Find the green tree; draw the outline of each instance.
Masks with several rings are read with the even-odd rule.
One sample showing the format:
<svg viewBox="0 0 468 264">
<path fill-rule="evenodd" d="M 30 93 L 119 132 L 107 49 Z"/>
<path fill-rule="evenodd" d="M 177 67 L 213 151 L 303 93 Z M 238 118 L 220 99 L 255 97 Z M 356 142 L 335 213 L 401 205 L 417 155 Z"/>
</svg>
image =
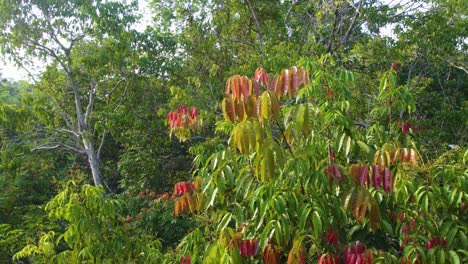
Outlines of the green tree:
<svg viewBox="0 0 468 264">
<path fill-rule="evenodd" d="M 129 26 L 137 20 L 134 14 L 135 3 L 128 5 L 113 2 L 103 3 L 99 1 L 37 1 L 27 2 L 3 1 L 0 7 L 1 18 L 0 23 L 2 30 L 0 34 L 1 51 L 5 54 L 9 54 L 18 65 L 25 65 L 34 58 L 51 63 L 48 70 L 41 80 L 43 91 L 56 115 L 63 119 L 53 123 L 55 131 L 59 136 L 35 148 L 38 149 L 63 149 L 85 155 L 91 171 L 95 185 L 100 185 L 102 181 L 99 166 L 99 151 L 105 138 L 103 131 L 96 131 L 94 110 L 97 96 L 106 96 L 110 97 L 125 79 L 117 72 L 110 72 L 96 66 L 105 65 L 107 70 L 120 67 L 127 71 L 131 71 L 131 63 L 126 57 L 127 63 L 120 64 L 123 56 L 129 54 L 118 48 L 124 47 L 126 51 L 131 47 L 128 40 Z M 99 58 L 86 56 L 86 54 L 104 50 Z M 49 78 L 54 82 L 47 85 L 43 82 Z M 55 70 L 58 65 L 62 71 Z M 104 88 L 109 82 L 113 84 Z M 64 143 L 63 138 L 69 139 Z M 46 89 L 49 85 L 53 89 Z M 73 145 L 67 144 L 74 141 Z"/>
<path fill-rule="evenodd" d="M 72 180 L 67 183 L 64 189 L 47 204 L 46 208 L 49 212 L 49 218 L 54 221 L 64 221 L 66 225 L 63 231 L 50 231 L 41 237 L 37 245 L 31 244 L 25 247 L 13 257 L 17 259 L 29 257 L 41 263 L 49 263 L 53 261 L 59 263 L 76 263 L 80 262 L 105 263 L 136 263 L 156 261 L 162 257 L 159 251 L 160 244 L 158 240 L 149 241 L 144 235 L 132 236 L 132 228 L 124 223 L 119 215 L 123 205 L 122 201 L 105 196 L 104 186 L 95 187 L 87 184 L 82 185 L 77 181 Z"/>
<path fill-rule="evenodd" d="M 252 80 L 236 75 L 227 80 L 223 110 L 225 121 L 220 121 L 218 125 L 227 128 L 229 139 L 227 144 L 209 157 L 198 156 L 195 182 L 203 182 L 202 186 L 183 189 L 175 204 L 174 215 L 194 214 L 202 226 L 193 230 L 181 242 L 180 258 L 205 263 L 258 263 L 262 257 L 265 263 L 305 263 L 310 260 L 326 263 L 327 259 L 340 259 L 353 264 L 357 258 L 366 263 L 424 262 L 450 260 L 455 263 L 462 263 L 467 257 L 463 248 L 466 243 L 465 210 L 464 202 L 468 194 L 462 189 L 466 184 L 466 150 L 458 152 L 452 164 L 444 167 L 439 160 L 430 165 L 425 164 L 415 148 L 413 135 L 399 126 L 393 113 L 402 111 L 408 114 L 414 112 L 415 108 L 407 87 L 399 86 L 395 69 L 391 68 L 382 75 L 376 100 L 379 104 L 371 110 L 373 116 L 369 129 L 356 128 L 348 112 L 354 107 L 350 89 L 354 87 L 354 73 L 335 66 L 331 56 L 325 56 L 317 61 L 303 61 L 311 76 L 309 85 L 306 71 L 292 67 L 271 79 L 261 70 L 257 71 Z M 432 203 L 436 197 L 443 197 L 441 201 Z M 261 93 L 256 94 L 255 88 L 258 84 Z M 445 179 L 438 183 L 439 176 Z"/>
</svg>

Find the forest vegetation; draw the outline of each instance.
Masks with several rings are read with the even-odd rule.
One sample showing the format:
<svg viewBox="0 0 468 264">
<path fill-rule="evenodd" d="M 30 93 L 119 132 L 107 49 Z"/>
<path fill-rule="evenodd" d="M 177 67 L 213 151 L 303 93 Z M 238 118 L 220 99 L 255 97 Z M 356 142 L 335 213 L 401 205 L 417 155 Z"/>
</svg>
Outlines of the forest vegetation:
<svg viewBox="0 0 468 264">
<path fill-rule="evenodd" d="M 0 76 L 0 263 L 346 263 L 468 263 L 468 56 L 468 8 L 463 0 L 380 1 L 364 0 L 273 1 L 269 0 L 208 0 L 152 1 L 148 3 L 149 23 L 142 23 L 141 1 L 55 0 L 1 0 L 0 5 L 0 49 L 2 58 L 31 73 L 27 80 L 12 80 L 4 71 Z M 45 66 L 42 72 L 32 71 L 37 63 Z"/>
</svg>

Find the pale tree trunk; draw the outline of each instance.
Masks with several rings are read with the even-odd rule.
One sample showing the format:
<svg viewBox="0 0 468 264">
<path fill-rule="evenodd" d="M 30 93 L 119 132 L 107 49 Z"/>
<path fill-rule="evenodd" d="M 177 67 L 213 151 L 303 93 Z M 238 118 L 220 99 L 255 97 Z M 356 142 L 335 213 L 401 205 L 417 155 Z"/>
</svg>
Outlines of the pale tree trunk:
<svg viewBox="0 0 468 264">
<path fill-rule="evenodd" d="M 85 147 L 85 150 L 88 161 L 91 171 L 93 179 L 95 186 L 98 186 L 102 184 L 100 170 L 99 171 L 98 161 L 98 157 L 94 147 L 94 144 L 83 138 L 83 143 Z"/>
<path fill-rule="evenodd" d="M 97 88 L 97 84 L 90 85 L 88 96 L 89 96 L 89 100 L 83 115 L 83 111 L 80 98 L 80 94 L 78 91 L 78 87 L 77 82 L 73 79 L 73 75 L 69 73 L 69 77 L 72 85 L 71 87 L 73 91 L 75 99 L 76 115 L 77 117 L 78 133 L 81 137 L 84 149 L 84 152 L 87 157 L 88 163 L 90 167 L 93 179 L 95 186 L 98 186 L 102 184 L 101 176 L 99 168 L 99 157 L 94 145 L 94 141 L 89 137 L 93 134 L 90 128 L 92 127 L 91 122 L 93 109 L 94 107 L 95 95 Z"/>
</svg>

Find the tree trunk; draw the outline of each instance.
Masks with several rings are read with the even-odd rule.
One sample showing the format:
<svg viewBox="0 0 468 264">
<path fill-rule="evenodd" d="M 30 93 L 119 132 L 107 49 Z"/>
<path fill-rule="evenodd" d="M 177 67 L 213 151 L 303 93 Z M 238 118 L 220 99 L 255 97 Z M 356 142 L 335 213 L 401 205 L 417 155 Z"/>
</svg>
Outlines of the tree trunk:
<svg viewBox="0 0 468 264">
<path fill-rule="evenodd" d="M 99 170 L 97 153 L 96 152 L 94 148 L 94 145 L 88 140 L 84 138 L 83 139 L 83 143 L 85 147 L 89 165 L 91 169 L 93 179 L 95 186 L 98 186 L 102 184 L 100 170 Z"/>
</svg>

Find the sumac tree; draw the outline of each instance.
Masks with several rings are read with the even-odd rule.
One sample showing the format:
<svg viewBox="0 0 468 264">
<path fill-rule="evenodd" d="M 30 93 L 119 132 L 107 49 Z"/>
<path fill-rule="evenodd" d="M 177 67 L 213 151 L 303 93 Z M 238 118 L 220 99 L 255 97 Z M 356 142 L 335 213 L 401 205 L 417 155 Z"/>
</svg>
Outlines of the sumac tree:
<svg viewBox="0 0 468 264">
<path fill-rule="evenodd" d="M 346 69 L 335 67 L 330 56 L 324 56 L 316 61 L 303 61 L 301 67 L 291 67 L 272 78 L 260 67 L 251 78 L 235 75 L 227 80 L 222 107 L 224 119 L 216 125 L 229 128 L 229 137 L 224 148 L 201 161 L 201 157 L 196 157 L 198 166 L 194 173 L 198 181 L 203 182 L 193 206 L 200 209 L 190 211 L 202 226 L 189 233 L 179 246 L 181 259 L 187 262 L 187 255 L 193 263 L 225 263 L 258 262 L 262 259 L 266 263 L 305 263 L 310 260 L 326 263 L 375 263 L 421 262 L 450 259 L 454 264 L 467 257 L 463 248 L 466 242 L 466 216 L 459 213 L 468 194 L 460 188 L 467 185 L 467 170 L 462 168 L 465 161 L 459 160 L 453 172 L 423 163 L 413 140 L 414 135 L 401 130 L 398 116 L 415 109 L 411 96 L 406 88 L 397 86 L 395 68 L 390 68 L 382 77 L 379 93 L 375 100 L 382 102 L 373 112 L 374 119 L 367 130 L 356 126 L 350 116 L 354 102 L 350 90 L 354 88 L 354 74 Z M 423 229 L 407 228 L 405 222 L 422 224 Z M 434 203 L 436 195 L 442 195 L 446 201 Z"/>
</svg>

